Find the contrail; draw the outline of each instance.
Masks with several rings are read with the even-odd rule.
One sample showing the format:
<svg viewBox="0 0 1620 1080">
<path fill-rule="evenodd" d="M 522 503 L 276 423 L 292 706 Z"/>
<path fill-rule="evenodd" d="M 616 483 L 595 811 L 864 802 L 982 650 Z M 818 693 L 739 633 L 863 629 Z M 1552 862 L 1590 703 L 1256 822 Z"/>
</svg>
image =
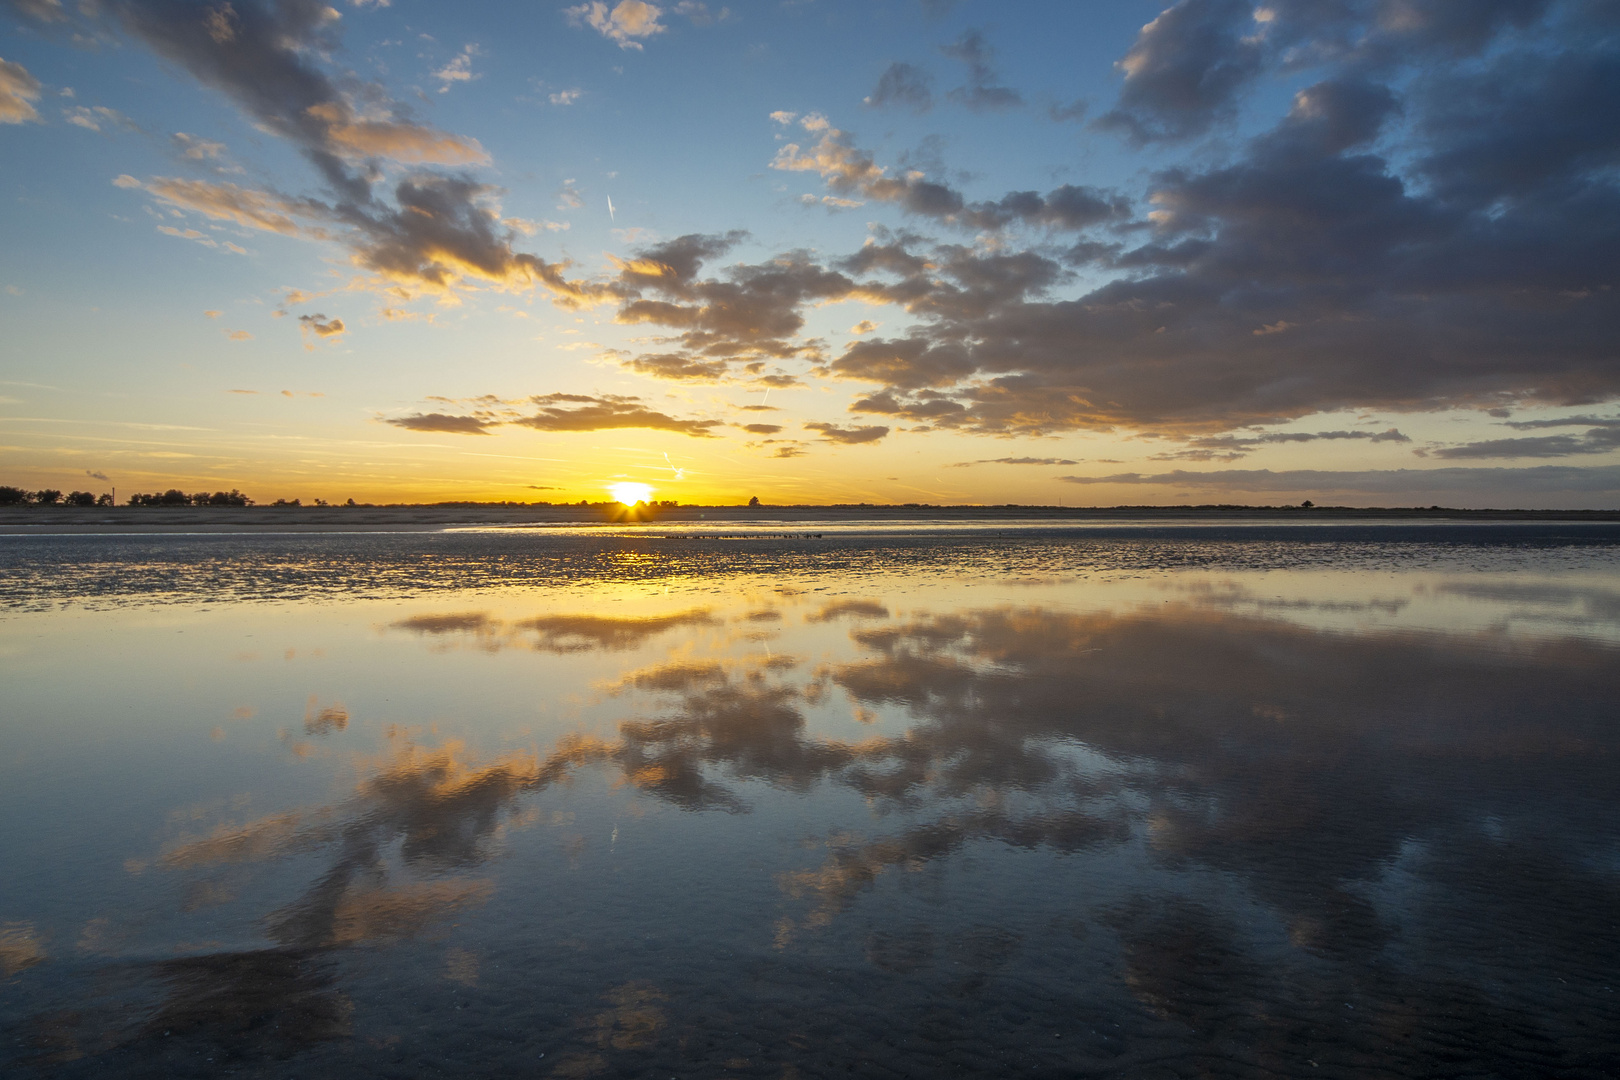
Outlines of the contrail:
<svg viewBox="0 0 1620 1080">
<path fill-rule="evenodd" d="M 607 198 L 607 204 L 610 214 L 610 221 L 616 224 L 616 220 L 613 203 L 612 202 L 610 194 Z"/>
<path fill-rule="evenodd" d="M 683 479 L 684 473 L 684 469 L 673 466 L 672 462 L 667 452 L 665 452 L 666 464 L 671 468 L 674 475 L 673 479 L 677 481 Z"/>
</svg>

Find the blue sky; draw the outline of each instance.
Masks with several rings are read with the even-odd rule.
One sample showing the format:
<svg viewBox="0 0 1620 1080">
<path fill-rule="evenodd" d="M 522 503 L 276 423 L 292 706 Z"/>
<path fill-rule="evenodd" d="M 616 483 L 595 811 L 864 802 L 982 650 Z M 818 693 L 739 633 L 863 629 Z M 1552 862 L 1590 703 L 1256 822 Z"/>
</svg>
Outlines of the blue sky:
<svg viewBox="0 0 1620 1080">
<path fill-rule="evenodd" d="M 476 4 L 13 0 L 0 10 L 0 319 L 0 433 L 7 483 L 72 489 L 239 488 L 266 499 L 594 499 L 626 479 L 681 501 L 1159 503 L 1207 502 L 1589 506 L 1620 505 L 1616 274 L 1620 263 L 1620 17 L 1615 4 L 1572 0 L 1323 0 L 1313 3 L 1039 3 Z"/>
</svg>

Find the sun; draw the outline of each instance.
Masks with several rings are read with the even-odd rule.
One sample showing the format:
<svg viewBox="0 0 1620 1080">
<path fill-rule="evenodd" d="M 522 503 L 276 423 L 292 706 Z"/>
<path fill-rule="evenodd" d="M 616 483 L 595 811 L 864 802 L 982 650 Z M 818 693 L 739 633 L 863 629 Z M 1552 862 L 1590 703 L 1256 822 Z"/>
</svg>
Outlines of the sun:
<svg viewBox="0 0 1620 1080">
<path fill-rule="evenodd" d="M 613 498 L 623 505 L 630 506 L 638 503 L 645 503 L 649 501 L 653 492 L 652 488 L 646 484 L 630 482 L 623 482 L 610 485 L 608 489 Z"/>
</svg>

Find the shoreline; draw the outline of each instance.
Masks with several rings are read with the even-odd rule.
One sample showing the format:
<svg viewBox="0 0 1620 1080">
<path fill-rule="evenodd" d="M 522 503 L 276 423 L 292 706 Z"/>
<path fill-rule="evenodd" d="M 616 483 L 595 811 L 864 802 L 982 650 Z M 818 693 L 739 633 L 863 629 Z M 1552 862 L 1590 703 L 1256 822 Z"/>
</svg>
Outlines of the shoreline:
<svg viewBox="0 0 1620 1080">
<path fill-rule="evenodd" d="M 1449 508 L 1405 508 L 1204 506 L 1091 508 L 1024 506 L 695 506 L 628 508 L 619 505 L 531 506 L 452 504 L 336 507 L 84 507 L 30 506 L 0 508 L 0 536 L 61 535 L 259 534 L 285 533 L 438 532 L 456 528 L 589 527 L 746 526 L 769 530 L 809 522 L 828 526 L 993 524 L 1035 526 L 1105 524 L 1174 525 L 1440 523 L 1452 524 L 1521 523 L 1620 524 L 1620 510 L 1472 510 Z"/>
</svg>

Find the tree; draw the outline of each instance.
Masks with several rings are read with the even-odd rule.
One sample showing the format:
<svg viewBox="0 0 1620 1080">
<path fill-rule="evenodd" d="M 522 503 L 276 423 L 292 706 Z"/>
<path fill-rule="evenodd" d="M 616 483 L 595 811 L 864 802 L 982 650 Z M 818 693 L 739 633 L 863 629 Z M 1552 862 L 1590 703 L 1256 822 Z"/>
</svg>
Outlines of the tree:
<svg viewBox="0 0 1620 1080">
<path fill-rule="evenodd" d="M 1303 509 L 1309 509 L 1313 508 L 1315 504 L 1311 500 L 1307 499 L 1300 504 Z"/>
<path fill-rule="evenodd" d="M 109 493 L 102 493 L 96 500 L 95 505 L 99 507 L 110 507 L 114 505 L 113 496 Z"/>
<path fill-rule="evenodd" d="M 761 506 L 759 497 L 755 496 L 750 498 L 748 505 L 750 507 L 757 507 Z"/>
<path fill-rule="evenodd" d="M 82 491 L 73 491 L 66 496 L 64 501 L 66 505 L 78 507 L 93 507 L 96 503 L 96 498 L 93 493 Z"/>
<path fill-rule="evenodd" d="M 55 489 L 41 489 L 33 493 L 33 501 L 40 505 L 55 505 L 62 499 L 62 491 Z"/>
<path fill-rule="evenodd" d="M 0 505 L 22 505 L 30 501 L 30 493 L 23 489 L 9 486 L 0 486 Z"/>
</svg>

